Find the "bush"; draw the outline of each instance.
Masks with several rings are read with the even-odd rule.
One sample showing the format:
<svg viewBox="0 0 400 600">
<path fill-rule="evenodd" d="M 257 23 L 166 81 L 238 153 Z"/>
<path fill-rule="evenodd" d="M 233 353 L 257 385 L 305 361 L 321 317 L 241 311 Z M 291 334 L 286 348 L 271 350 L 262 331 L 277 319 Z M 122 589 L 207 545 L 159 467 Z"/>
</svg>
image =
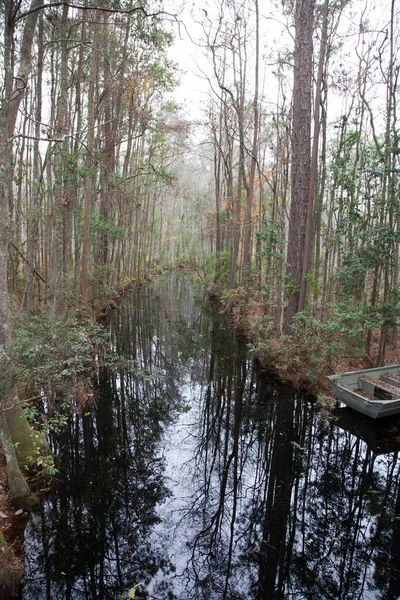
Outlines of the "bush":
<svg viewBox="0 0 400 600">
<path fill-rule="evenodd" d="M 16 376 L 19 384 L 25 384 L 31 393 L 46 397 L 50 409 L 54 407 L 57 400 L 61 400 L 65 403 L 71 403 L 78 398 L 85 399 L 81 389 L 89 388 L 91 377 L 96 366 L 97 357 L 103 353 L 102 348 L 108 341 L 108 335 L 102 327 L 93 324 L 89 317 L 83 317 L 75 313 L 62 317 L 49 313 L 44 313 L 36 315 L 23 315 L 15 319 L 14 327 L 13 348 L 16 370 Z"/>
<path fill-rule="evenodd" d="M 310 390 L 317 389 L 320 385 L 324 386 L 326 375 L 335 371 L 339 362 L 344 358 L 349 359 L 359 358 L 365 355 L 365 345 L 367 333 L 370 328 L 375 328 L 380 322 L 380 315 L 376 311 L 372 314 L 370 309 L 360 304 L 356 305 L 350 303 L 346 304 L 342 302 L 333 306 L 327 322 L 323 322 L 306 311 L 299 312 L 294 318 L 290 335 L 282 335 L 277 331 L 272 319 L 264 315 L 252 315 L 248 330 L 253 342 L 251 349 L 259 360 L 265 365 L 300 385 L 306 384 Z"/>
</svg>

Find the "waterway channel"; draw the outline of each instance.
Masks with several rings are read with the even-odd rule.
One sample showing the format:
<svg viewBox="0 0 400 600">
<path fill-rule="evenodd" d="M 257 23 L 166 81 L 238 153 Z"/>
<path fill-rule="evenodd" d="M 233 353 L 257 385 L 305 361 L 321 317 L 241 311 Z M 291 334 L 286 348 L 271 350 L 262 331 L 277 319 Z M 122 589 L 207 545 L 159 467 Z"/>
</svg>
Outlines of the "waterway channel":
<svg viewBox="0 0 400 600">
<path fill-rule="evenodd" d="M 133 292 L 113 315 L 110 324 L 114 369 L 101 368 L 95 386 L 96 403 L 83 414 L 76 414 L 52 442 L 59 471 L 40 512 L 31 515 L 25 531 L 25 579 L 19 596 L 23 600 L 114 600 L 131 597 L 159 600 L 273 600 L 277 599 L 394 600 L 400 596 L 400 431 L 390 423 L 375 426 L 341 410 L 332 421 L 320 414 L 314 400 L 271 378 L 253 363 L 245 340 L 237 336 L 207 302 L 202 289 L 187 277 L 169 277 Z"/>
</svg>

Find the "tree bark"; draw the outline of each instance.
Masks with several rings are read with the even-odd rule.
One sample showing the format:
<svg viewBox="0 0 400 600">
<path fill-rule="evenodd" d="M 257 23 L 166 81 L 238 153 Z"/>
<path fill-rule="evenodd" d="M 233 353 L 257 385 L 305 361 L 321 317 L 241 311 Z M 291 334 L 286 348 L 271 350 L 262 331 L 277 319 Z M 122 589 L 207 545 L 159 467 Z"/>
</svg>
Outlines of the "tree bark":
<svg viewBox="0 0 400 600">
<path fill-rule="evenodd" d="M 310 176 L 308 204 L 303 260 L 298 311 L 304 310 L 306 301 L 307 289 L 307 277 L 311 270 L 311 265 L 314 243 L 314 212 L 315 196 L 317 185 L 318 162 L 319 142 L 321 126 L 321 121 L 320 117 L 321 109 L 322 91 L 324 80 L 325 63 L 327 47 L 328 22 L 329 0 L 325 0 L 323 12 L 323 17 L 320 48 L 316 89 L 314 120 Z"/>
<path fill-rule="evenodd" d="M 298 0 L 296 4 L 293 98 L 292 137 L 292 171 L 291 175 L 292 189 L 287 259 L 290 291 L 284 329 L 286 333 L 290 332 L 293 318 L 299 309 L 299 297 L 304 253 L 309 194 L 310 188 L 311 145 L 312 82 L 313 66 L 313 27 L 315 0 Z"/>
<path fill-rule="evenodd" d="M 84 218 L 82 236 L 82 247 L 80 277 L 80 292 L 84 303 L 87 304 L 89 296 L 88 291 L 88 280 L 90 256 L 90 226 L 94 188 L 94 176 L 92 171 L 93 163 L 94 146 L 95 104 L 95 88 L 98 69 L 99 28 L 98 24 L 91 24 L 91 30 L 93 38 L 92 44 L 93 48 L 91 58 L 89 81 L 88 106 L 88 135 L 86 143 L 87 152 L 85 161 L 86 171 L 84 182 Z"/>
<path fill-rule="evenodd" d="M 252 253 L 251 249 L 252 227 L 251 221 L 252 217 L 253 200 L 256 168 L 258 162 L 257 158 L 258 154 L 259 109 L 258 105 L 259 83 L 259 11 L 258 0 L 255 0 L 256 24 L 256 46 L 255 69 L 255 88 L 253 102 L 253 132 L 252 149 L 250 170 L 248 187 L 246 191 L 246 204 L 244 228 L 243 243 L 242 279 L 245 289 L 248 285 L 251 271 L 251 261 Z"/>
<path fill-rule="evenodd" d="M 31 68 L 33 39 L 39 12 L 34 12 L 26 16 L 21 44 L 19 70 L 14 84 L 14 42 L 16 3 L 12 0 L 6 0 L 4 10 L 3 36 L 4 48 L 4 68 L 5 74 L 3 103 L 0 109 L 0 323 L 0 345 L 1 349 L 0 362 L 1 373 L 0 402 L 0 437 L 6 457 L 9 486 L 13 502 L 25 508 L 31 508 L 35 500 L 29 489 L 19 467 L 6 416 L 4 411 L 10 398 L 18 400 L 18 395 L 15 387 L 13 359 L 11 349 L 11 317 L 9 307 L 9 297 L 7 272 L 9 218 L 9 209 L 12 197 L 13 167 L 13 139 L 19 106 L 24 97 L 28 78 Z M 31 10 L 42 5 L 42 0 L 31 0 Z"/>
</svg>

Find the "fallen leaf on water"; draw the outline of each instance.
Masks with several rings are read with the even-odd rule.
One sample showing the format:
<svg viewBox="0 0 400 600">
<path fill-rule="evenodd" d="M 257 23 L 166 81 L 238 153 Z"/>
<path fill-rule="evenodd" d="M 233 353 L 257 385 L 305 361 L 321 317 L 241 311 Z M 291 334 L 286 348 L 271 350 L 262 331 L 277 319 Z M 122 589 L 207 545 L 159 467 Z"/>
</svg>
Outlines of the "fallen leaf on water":
<svg viewBox="0 0 400 600">
<path fill-rule="evenodd" d="M 297 442 L 293 441 L 291 441 L 291 443 L 293 446 L 301 451 L 304 451 L 304 448 L 300 446 Z"/>
<path fill-rule="evenodd" d="M 24 510 L 20 509 L 16 511 L 15 514 L 17 516 L 22 514 L 24 512 L 22 511 Z"/>
<path fill-rule="evenodd" d="M 128 591 L 128 598 L 135 600 L 136 596 L 136 590 L 137 590 L 139 586 L 144 585 L 142 584 L 144 583 L 140 582 L 137 584 Z"/>
</svg>

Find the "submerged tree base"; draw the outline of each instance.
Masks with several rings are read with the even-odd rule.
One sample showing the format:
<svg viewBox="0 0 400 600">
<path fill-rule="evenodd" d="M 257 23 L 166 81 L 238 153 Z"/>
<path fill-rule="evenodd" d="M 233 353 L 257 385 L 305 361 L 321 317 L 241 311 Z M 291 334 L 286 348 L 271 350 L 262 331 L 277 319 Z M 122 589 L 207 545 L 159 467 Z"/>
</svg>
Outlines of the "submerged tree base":
<svg viewBox="0 0 400 600">
<path fill-rule="evenodd" d="M 19 587 L 21 583 L 23 575 L 23 561 L 17 557 L 12 546 L 8 545 L 3 535 L 0 530 L 0 593 L 1 597 L 5 597 L 12 598 L 17 595 Z"/>
<path fill-rule="evenodd" d="M 8 598 L 12 598 L 17 595 L 18 591 L 23 575 L 23 561 L 17 552 L 14 544 L 8 543 L 2 531 L 0 529 L 0 597 Z M 5 457 L 0 448 L 0 504 L 3 512 L 9 504 L 9 498 L 1 491 L 5 489 L 7 482 L 7 477 Z M 4 520 L 0 519 L 0 524 L 4 526 Z"/>
<path fill-rule="evenodd" d="M 15 507 L 24 509 L 31 510 L 37 506 L 38 501 L 36 497 L 31 491 L 21 471 L 16 454 L 14 446 L 11 439 L 6 418 L 3 413 L 0 417 L 0 438 L 6 459 L 8 486 L 10 493 L 12 502 Z"/>
<path fill-rule="evenodd" d="M 9 395 L 4 405 L 8 428 L 12 442 L 14 446 L 18 462 L 20 466 L 23 470 L 33 470 L 37 468 L 39 460 L 47 459 L 51 453 L 50 449 L 44 437 L 41 433 L 34 430 L 28 422 L 23 412 L 21 403 L 18 400 L 18 394 L 15 392 Z"/>
</svg>

